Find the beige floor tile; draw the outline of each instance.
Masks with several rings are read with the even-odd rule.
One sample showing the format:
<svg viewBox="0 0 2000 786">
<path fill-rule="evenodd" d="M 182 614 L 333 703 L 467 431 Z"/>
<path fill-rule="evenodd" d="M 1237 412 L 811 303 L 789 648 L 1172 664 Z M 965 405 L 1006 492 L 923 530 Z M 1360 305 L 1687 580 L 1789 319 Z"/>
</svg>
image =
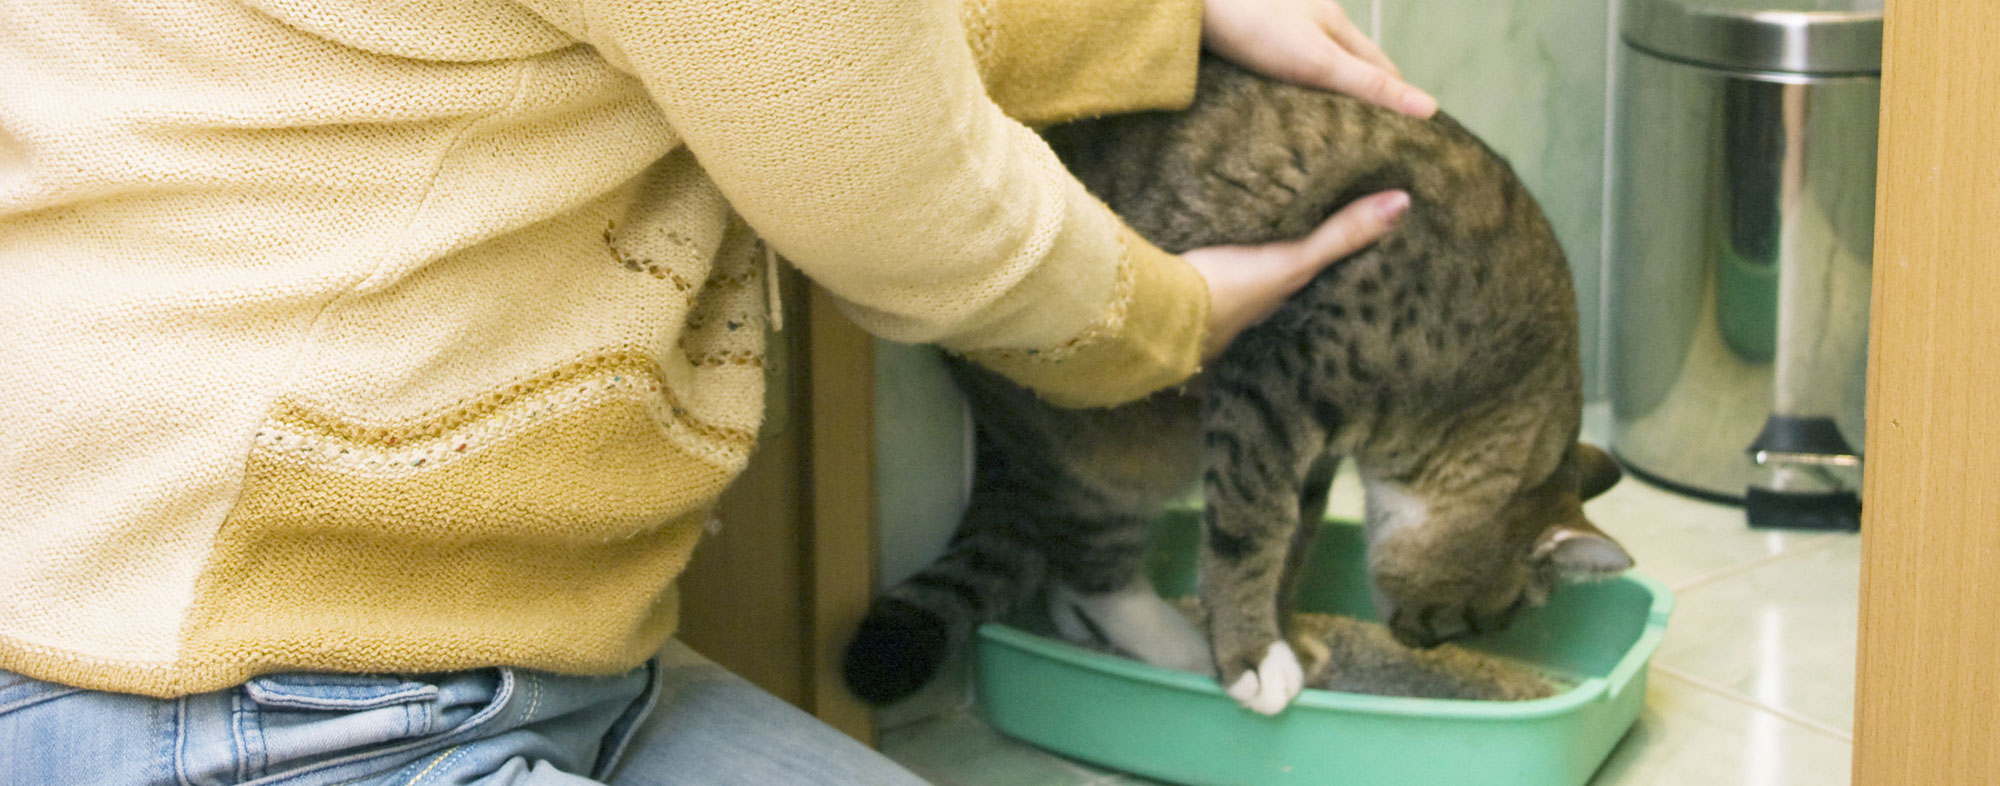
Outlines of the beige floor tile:
<svg viewBox="0 0 2000 786">
<path fill-rule="evenodd" d="M 957 711 L 884 731 L 881 742 L 881 752 L 937 786 L 1093 786 L 1120 778 L 1116 774 L 1071 761 L 1004 736 L 969 713 Z"/>
<path fill-rule="evenodd" d="M 1852 729 L 1860 542 L 1850 534 L 1802 552 L 1678 592 L 1679 604 L 1655 664 L 1746 698 L 1846 733 Z"/>
<path fill-rule="evenodd" d="M 1742 508 L 1709 502 L 1673 493 L 1629 476 L 1603 495 L 1585 505 L 1586 516 L 1624 545 L 1634 557 L 1639 569 L 1676 590 L 1833 538 L 1839 535 L 1748 529 Z"/>
<path fill-rule="evenodd" d="M 1850 781 L 1851 743 L 1820 729 L 1655 671 L 1650 681 L 1647 707 L 1634 727 L 1591 782 L 1591 786 L 1842 786 Z"/>
<path fill-rule="evenodd" d="M 1586 515 L 1620 541 L 1633 554 L 1640 570 L 1676 590 L 1765 561 L 1829 537 L 1825 534 L 1750 530 L 1741 507 L 1710 502 L 1661 488 L 1629 474 L 1622 482 L 1586 505 Z M 1608 403 L 1598 402 L 1585 407 L 1582 440 L 1599 446 L 1607 445 L 1613 421 Z"/>
</svg>

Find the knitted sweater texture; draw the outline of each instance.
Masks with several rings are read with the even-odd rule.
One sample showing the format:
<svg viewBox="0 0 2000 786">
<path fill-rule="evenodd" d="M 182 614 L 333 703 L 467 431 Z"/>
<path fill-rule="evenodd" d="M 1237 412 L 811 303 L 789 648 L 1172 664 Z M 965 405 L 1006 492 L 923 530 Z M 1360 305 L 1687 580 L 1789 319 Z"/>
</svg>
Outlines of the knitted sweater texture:
<svg viewBox="0 0 2000 786">
<path fill-rule="evenodd" d="M 1200 281 L 1183 263 L 1138 239 L 1079 187 L 1024 125 L 1099 113 L 1173 107 L 1191 97 L 1200 10 L 1195 0 L 750 1 L 746 0 L 26 0 L 0 10 L 0 375 L 0 655 L 0 668 L 82 687 L 168 696 L 211 690 L 276 670 L 431 671 L 504 664 L 574 673 L 609 673 L 641 662 L 674 630 L 672 587 L 719 492 L 745 464 L 762 414 L 767 247 L 825 286 L 871 332 L 962 351 L 1066 404 L 1114 404 L 1191 374 L 1208 303 Z"/>
</svg>

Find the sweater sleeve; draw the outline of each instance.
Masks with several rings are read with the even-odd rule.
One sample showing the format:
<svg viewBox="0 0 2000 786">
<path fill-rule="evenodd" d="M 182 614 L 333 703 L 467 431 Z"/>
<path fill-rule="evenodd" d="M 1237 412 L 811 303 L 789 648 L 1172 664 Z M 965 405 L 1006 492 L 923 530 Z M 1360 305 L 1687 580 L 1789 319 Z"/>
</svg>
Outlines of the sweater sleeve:
<svg viewBox="0 0 2000 786">
<path fill-rule="evenodd" d="M 1202 0 L 962 0 L 964 26 L 991 98 L 1010 116 L 1030 126 L 1041 126 L 1093 116 L 1183 108 L 1193 99 L 1200 42 Z"/>
<path fill-rule="evenodd" d="M 869 331 L 893 340 L 942 344 L 1005 373 L 1061 405 L 1118 404 L 1180 381 L 1195 371 L 1208 305 L 1205 284 L 1184 262 L 1137 237 L 1066 172 L 1045 144 L 987 97 L 955 3 L 848 0 L 803 4 L 745 0 L 582 0 L 580 24 L 589 43 L 639 79 L 730 204 L 771 246 L 847 305 L 850 316 Z"/>
</svg>

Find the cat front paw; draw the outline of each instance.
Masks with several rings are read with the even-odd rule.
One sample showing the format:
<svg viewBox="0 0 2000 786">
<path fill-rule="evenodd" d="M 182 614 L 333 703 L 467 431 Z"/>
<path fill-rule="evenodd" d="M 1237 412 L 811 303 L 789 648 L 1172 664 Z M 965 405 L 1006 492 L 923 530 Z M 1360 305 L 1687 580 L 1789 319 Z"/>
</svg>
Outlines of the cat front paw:
<svg viewBox="0 0 2000 786">
<path fill-rule="evenodd" d="M 1226 688 L 1227 693 L 1245 707 L 1264 715 L 1275 715 L 1284 709 L 1301 691 L 1304 685 L 1304 670 L 1292 647 L 1283 641 L 1278 641 L 1269 646 L 1264 656 L 1254 668 L 1246 671 Z"/>
</svg>

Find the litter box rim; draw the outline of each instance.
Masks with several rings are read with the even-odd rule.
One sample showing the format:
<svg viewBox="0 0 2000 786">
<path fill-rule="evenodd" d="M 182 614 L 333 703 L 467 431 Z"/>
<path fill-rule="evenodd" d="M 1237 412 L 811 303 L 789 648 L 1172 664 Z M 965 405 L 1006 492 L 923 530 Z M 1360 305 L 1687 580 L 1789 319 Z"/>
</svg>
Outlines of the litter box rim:
<svg viewBox="0 0 2000 786">
<path fill-rule="evenodd" d="M 1307 688 L 1278 717 L 1298 708 L 1367 715 L 1486 721 L 1548 717 L 1567 714 L 1588 703 L 1614 701 L 1645 671 L 1663 639 L 1675 602 L 1674 594 L 1661 582 L 1637 571 L 1631 571 L 1602 581 L 1606 583 L 1628 582 L 1640 586 L 1652 600 L 1639 636 L 1605 675 L 1585 677 L 1568 690 L 1543 698 L 1518 701 L 1471 700 L 1384 696 Z M 984 644 L 1024 650 L 1030 654 L 1116 678 L 1181 692 L 1210 695 L 1234 703 L 1214 677 L 1158 667 L 1124 657 L 1098 652 L 1001 623 L 984 623 L 977 632 Z"/>
</svg>

